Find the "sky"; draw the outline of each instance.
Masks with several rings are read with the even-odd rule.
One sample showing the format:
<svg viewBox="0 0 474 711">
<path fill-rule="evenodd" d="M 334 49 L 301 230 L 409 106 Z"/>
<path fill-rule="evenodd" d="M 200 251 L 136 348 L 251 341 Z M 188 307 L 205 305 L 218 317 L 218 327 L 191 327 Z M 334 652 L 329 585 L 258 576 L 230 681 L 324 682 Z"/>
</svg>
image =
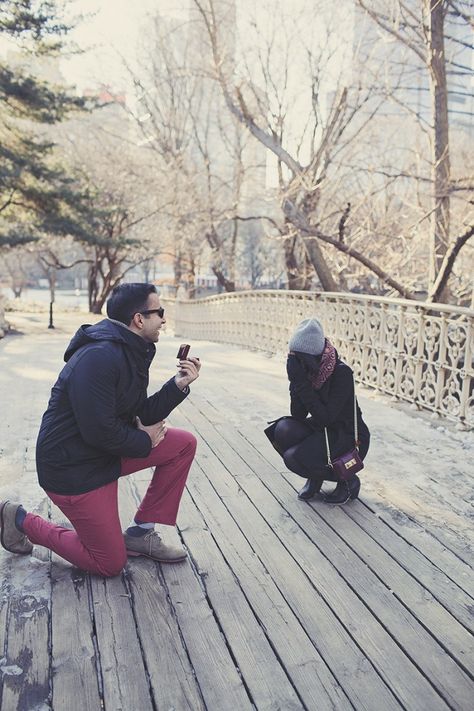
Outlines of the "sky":
<svg viewBox="0 0 474 711">
<path fill-rule="evenodd" d="M 130 103 L 134 94 L 131 76 L 124 65 L 123 57 L 138 76 L 140 72 L 135 59 L 142 38 L 146 33 L 149 17 L 158 13 L 187 20 L 191 0 L 70 0 L 70 16 L 82 17 L 69 35 L 69 40 L 80 48 L 82 52 L 60 60 L 59 71 L 65 83 L 77 88 L 78 93 L 88 90 L 94 90 L 100 85 L 108 86 L 113 93 L 125 94 Z M 284 66 L 285 47 L 289 47 L 288 60 L 287 116 L 299 140 L 303 129 L 302 124 L 310 109 L 308 87 L 303 78 L 307 70 L 306 46 L 310 46 L 320 34 L 324 37 L 324 26 L 322 17 L 318 17 L 316 22 L 301 23 L 298 19 L 306 12 L 313 16 L 312 0 L 263 0 L 255 5 L 255 0 L 235 0 L 237 9 L 237 33 L 240 49 L 239 56 L 250 58 L 248 67 L 238 67 L 237 71 L 248 72 L 255 86 L 262 87 L 265 81 L 259 73 L 255 64 L 255 51 L 261 42 L 263 47 L 277 37 L 276 47 L 282 46 Z M 273 56 L 272 73 L 274 77 L 284 76 L 285 72 L 278 66 L 279 58 L 278 51 Z M 271 11 L 281 3 L 283 15 Z M 47 77 L 52 81 L 57 81 L 55 65 L 52 76 Z M 249 31 L 253 19 L 258 29 Z M 286 140 L 293 140 L 287 128 Z M 294 36 L 296 25 L 299 36 Z M 286 44 L 288 37 L 292 37 L 291 42 Z M 293 26 L 294 19 L 298 24 Z"/>
<path fill-rule="evenodd" d="M 159 11 L 161 15 L 188 19 L 190 0 L 87 0 L 73 0 L 72 6 L 73 12 L 84 16 L 70 35 L 71 40 L 86 51 L 69 59 L 62 60 L 60 70 L 66 82 L 77 87 L 78 91 L 93 89 L 102 84 L 108 86 L 115 93 L 125 93 L 130 103 L 134 93 L 130 74 L 124 66 L 122 55 L 139 75 L 140 70 L 133 66 L 141 38 L 146 32 L 147 18 Z M 237 16 L 237 30 L 242 56 L 252 56 L 258 41 L 269 42 L 274 32 L 279 36 L 281 16 L 277 12 L 273 21 L 268 22 L 274 0 L 262 0 L 257 4 L 252 0 L 236 0 Z M 289 57 L 289 99 L 288 116 L 292 114 L 291 124 L 299 138 L 303 129 L 302 124 L 309 111 L 307 86 L 300 80 L 306 71 L 305 44 L 311 44 L 322 27 L 322 20 L 315 24 L 310 22 L 307 26 L 307 37 L 302 36 L 292 42 Z M 288 6 L 284 0 L 278 0 L 282 4 L 284 23 L 290 36 L 292 32 L 292 17 L 298 18 L 300 13 L 312 11 L 312 0 L 292 0 Z M 269 156 L 268 183 L 275 186 L 278 178 L 273 159 Z M 258 26 L 258 32 L 250 32 L 241 25 L 244 18 L 248 21 L 253 17 Z M 262 78 L 251 70 L 252 79 L 257 86 L 261 86 Z M 278 67 L 272 67 L 276 77 L 281 73 Z M 292 137 L 287 132 L 287 139 L 291 148 Z M 306 26 L 298 23 L 299 31 Z M 250 42 L 247 53 L 245 44 Z"/>
<path fill-rule="evenodd" d="M 186 18 L 191 0 L 73 0 L 72 7 L 74 12 L 86 16 L 71 34 L 71 38 L 83 49 L 88 48 L 86 52 L 68 60 L 63 60 L 61 69 L 66 81 L 76 84 L 81 88 L 89 88 L 91 83 L 122 84 L 127 82 L 127 74 L 123 68 L 120 55 L 126 56 L 129 61 L 135 56 L 141 33 L 146 29 L 147 17 L 156 11 L 166 16 Z M 263 35 L 268 21 L 266 14 L 272 6 L 272 0 L 266 0 L 259 5 L 252 0 L 236 0 L 238 24 L 240 17 L 254 15 Z M 288 6 L 289 17 L 311 7 L 311 0 L 291 0 Z M 292 54 L 295 61 L 299 43 L 295 43 Z M 245 34 L 241 32 L 240 41 L 245 45 Z M 257 38 L 252 36 L 250 41 L 254 42 Z M 116 89 L 125 88 L 116 85 Z"/>
<path fill-rule="evenodd" d="M 71 33 L 70 38 L 86 51 L 61 63 L 61 71 L 66 81 L 76 85 L 81 89 L 100 83 L 107 84 L 117 90 L 126 89 L 127 75 L 121 60 L 121 55 L 131 58 L 135 55 L 137 44 L 149 13 L 157 10 L 166 15 L 180 16 L 183 12 L 184 0 L 134 0 L 73 0 L 72 11 L 85 17 Z"/>
</svg>

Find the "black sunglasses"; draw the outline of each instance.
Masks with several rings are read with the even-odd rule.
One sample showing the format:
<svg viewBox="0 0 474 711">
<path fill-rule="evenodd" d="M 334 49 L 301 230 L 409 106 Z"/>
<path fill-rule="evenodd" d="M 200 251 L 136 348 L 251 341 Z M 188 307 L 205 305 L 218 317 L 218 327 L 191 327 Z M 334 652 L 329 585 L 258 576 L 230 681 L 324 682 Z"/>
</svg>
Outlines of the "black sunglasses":
<svg viewBox="0 0 474 711">
<path fill-rule="evenodd" d="M 164 316 L 165 310 L 163 307 L 159 307 L 161 308 L 146 310 L 139 312 L 143 315 L 147 315 L 155 313 L 161 318 L 165 317 Z"/>
</svg>

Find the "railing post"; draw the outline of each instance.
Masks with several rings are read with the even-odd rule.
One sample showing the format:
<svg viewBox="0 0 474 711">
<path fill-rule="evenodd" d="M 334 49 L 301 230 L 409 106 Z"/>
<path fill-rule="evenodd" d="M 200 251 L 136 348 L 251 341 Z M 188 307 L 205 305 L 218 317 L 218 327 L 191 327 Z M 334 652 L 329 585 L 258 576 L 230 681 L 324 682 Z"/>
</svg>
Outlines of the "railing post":
<svg viewBox="0 0 474 711">
<path fill-rule="evenodd" d="M 393 395 L 396 399 L 400 394 L 403 373 L 408 369 L 409 363 L 408 353 L 405 348 L 405 327 L 406 307 L 402 306 L 399 311 L 399 317 L 396 352 L 395 357 L 394 390 Z"/>
<path fill-rule="evenodd" d="M 469 409 L 469 404 L 473 405 L 471 391 L 471 385 L 472 375 L 470 376 L 468 372 L 474 359 L 474 330 L 472 320 L 467 324 L 466 335 L 466 344 L 462 367 L 459 373 L 460 378 L 462 383 L 461 388 L 459 422 L 459 428 L 468 429 L 469 425 L 473 426 L 474 422 L 468 422 Z M 472 412 L 471 406 L 471 417 L 473 417 Z"/>
</svg>

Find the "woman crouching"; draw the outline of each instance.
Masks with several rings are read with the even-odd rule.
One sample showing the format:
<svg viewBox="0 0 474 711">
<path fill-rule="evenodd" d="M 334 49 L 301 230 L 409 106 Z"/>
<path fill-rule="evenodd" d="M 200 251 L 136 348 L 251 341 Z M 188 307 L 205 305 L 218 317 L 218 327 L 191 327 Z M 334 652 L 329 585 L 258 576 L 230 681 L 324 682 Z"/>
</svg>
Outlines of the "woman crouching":
<svg viewBox="0 0 474 711">
<path fill-rule="evenodd" d="M 281 418 L 276 424 L 273 435 L 273 444 L 282 456 L 288 469 L 307 479 L 297 498 L 307 500 L 319 493 L 324 480 L 336 481 L 337 485 L 332 493 L 324 496 L 324 501 L 333 504 L 342 504 L 359 496 L 360 480 L 356 473 L 349 478 L 340 478 L 333 467 L 328 465 L 328 453 L 332 461 L 352 450 L 358 439 L 358 455 L 363 461 L 369 448 L 370 434 L 355 399 L 354 377 L 351 368 L 340 359 L 334 347 L 325 336 L 318 320 L 313 318 L 302 321 L 289 341 L 289 352 L 287 360 L 287 371 L 289 382 L 291 417 Z M 354 414 L 357 410 L 357 428 Z"/>
</svg>

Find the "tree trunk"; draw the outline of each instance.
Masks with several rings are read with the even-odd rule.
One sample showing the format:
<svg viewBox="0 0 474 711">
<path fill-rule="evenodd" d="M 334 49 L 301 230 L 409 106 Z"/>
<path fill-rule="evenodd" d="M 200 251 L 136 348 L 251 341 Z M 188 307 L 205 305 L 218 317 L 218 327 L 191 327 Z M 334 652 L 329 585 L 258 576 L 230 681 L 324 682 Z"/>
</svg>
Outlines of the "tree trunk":
<svg viewBox="0 0 474 711">
<path fill-rule="evenodd" d="M 304 242 L 309 259 L 314 268 L 319 279 L 323 290 L 333 292 L 337 291 L 338 287 L 332 275 L 317 239 L 318 238 L 304 237 Z"/>
<path fill-rule="evenodd" d="M 319 279 L 321 286 L 324 291 L 337 291 L 337 285 L 329 268 L 317 238 L 306 235 L 301 235 L 302 240 L 308 257 Z M 294 201 L 287 198 L 283 201 L 282 208 L 287 222 L 291 223 L 294 227 L 299 228 L 308 221 L 307 215 L 304 207 L 297 208 Z"/>
<path fill-rule="evenodd" d="M 94 250 L 95 255 L 95 259 L 91 264 L 88 270 L 88 294 L 89 310 L 91 313 L 95 313 L 94 308 L 97 300 L 98 290 L 98 279 L 99 273 L 97 258 L 98 260 L 97 251 L 98 250 Z"/>
<path fill-rule="evenodd" d="M 180 249 L 175 252 L 174 261 L 174 285 L 177 290 L 182 280 L 183 272 L 182 259 L 182 255 Z"/>
<path fill-rule="evenodd" d="M 186 281 L 188 293 L 188 299 L 195 299 L 196 289 L 196 269 L 195 260 L 192 254 L 189 258 L 189 266 Z"/>
<path fill-rule="evenodd" d="M 235 292 L 235 282 L 231 280 L 226 277 L 221 269 L 217 267 L 213 266 L 212 270 L 216 277 L 219 285 L 223 287 L 226 292 Z"/>
<path fill-rule="evenodd" d="M 55 301 L 56 276 L 56 269 L 52 268 L 51 267 L 48 271 L 47 276 L 49 284 L 50 294 L 50 303 L 54 303 Z"/>
<path fill-rule="evenodd" d="M 433 211 L 431 223 L 431 232 L 429 275 L 429 291 L 434 283 L 441 266 L 449 244 L 450 220 L 450 198 L 449 193 L 450 179 L 449 132 L 448 109 L 448 97 L 445 54 L 444 49 L 444 23 L 447 3 L 443 0 L 425 0 L 428 6 L 429 30 L 429 71 L 433 121 L 432 160 L 433 202 Z M 446 288 L 440 299 L 444 300 L 446 296 Z"/>
<path fill-rule="evenodd" d="M 294 235 L 285 237 L 283 244 L 286 271 L 289 290 L 303 290 L 305 286 L 306 280 L 298 261 L 296 253 L 297 241 L 297 237 Z"/>
</svg>

